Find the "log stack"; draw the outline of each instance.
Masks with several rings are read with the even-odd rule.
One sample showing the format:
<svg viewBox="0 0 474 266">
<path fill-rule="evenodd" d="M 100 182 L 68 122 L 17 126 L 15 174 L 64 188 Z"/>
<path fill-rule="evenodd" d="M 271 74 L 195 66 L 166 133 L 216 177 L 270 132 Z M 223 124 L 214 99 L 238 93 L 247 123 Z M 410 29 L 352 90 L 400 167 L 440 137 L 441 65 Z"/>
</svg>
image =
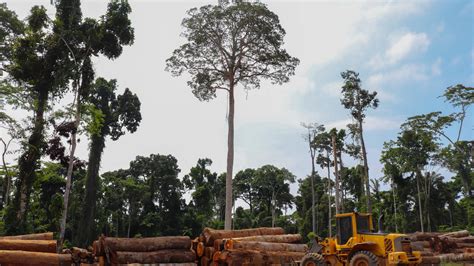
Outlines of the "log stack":
<svg viewBox="0 0 474 266">
<path fill-rule="evenodd" d="M 93 250 L 94 256 L 98 257 L 99 264 L 103 264 L 107 263 L 112 265 L 127 264 L 174 264 L 195 265 L 196 256 L 192 248 L 192 242 L 190 238 L 186 236 L 156 237 L 144 238 L 125 238 L 105 237 L 103 236 L 93 243 Z"/>
<path fill-rule="evenodd" d="M 423 233 L 419 232 L 409 235 L 413 250 L 421 251 L 422 259 L 422 264 L 428 265 L 433 264 L 447 263 L 451 262 L 458 263 L 474 263 L 474 236 L 471 236 L 467 230 L 457 231 L 458 232 L 444 233 L 435 232 Z"/>
<path fill-rule="evenodd" d="M 199 262 L 200 266 L 217 265 L 250 265 L 287 264 L 301 259 L 305 254 L 308 249 L 306 245 L 300 244 L 302 237 L 298 234 L 286 234 L 282 228 L 260 228 L 237 230 L 217 230 L 209 228 L 205 228 L 200 236 L 196 241 L 195 249 Z"/>
<path fill-rule="evenodd" d="M 0 237 L 0 263 L 2 266 L 7 265 L 66 265 L 70 266 L 72 263 L 72 258 L 70 254 L 57 254 L 57 241 L 53 239 L 53 233 L 47 233 L 33 234 L 25 235 Z"/>
</svg>

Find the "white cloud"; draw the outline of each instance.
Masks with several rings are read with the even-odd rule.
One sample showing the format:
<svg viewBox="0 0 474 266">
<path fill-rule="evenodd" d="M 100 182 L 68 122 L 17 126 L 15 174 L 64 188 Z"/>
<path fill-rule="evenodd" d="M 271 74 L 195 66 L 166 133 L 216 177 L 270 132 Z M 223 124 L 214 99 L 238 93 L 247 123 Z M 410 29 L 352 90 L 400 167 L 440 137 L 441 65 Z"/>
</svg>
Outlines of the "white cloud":
<svg viewBox="0 0 474 266">
<path fill-rule="evenodd" d="M 395 37 L 391 37 L 392 41 L 386 51 L 382 53 L 379 53 L 372 57 L 369 62 L 368 65 L 374 69 L 380 69 L 387 66 L 392 66 L 403 61 L 411 56 L 418 54 L 423 53 L 427 50 L 431 42 L 427 34 L 425 33 L 417 33 L 409 32 L 399 36 Z"/>
<path fill-rule="evenodd" d="M 395 17 L 407 16 L 412 15 L 418 13 L 425 8 L 425 6 L 430 3 L 427 1 L 392 1 L 384 3 L 378 4 L 374 4 L 374 2 L 369 2 L 365 14 L 366 20 L 377 20 L 386 19 L 390 16 Z"/>
<path fill-rule="evenodd" d="M 403 83 L 409 81 L 422 81 L 428 79 L 430 74 L 427 70 L 426 66 L 422 64 L 408 64 L 400 67 L 396 69 L 390 71 L 382 72 L 377 73 L 370 76 L 367 81 L 368 86 L 374 88 L 379 88 L 386 84 L 397 83 Z"/>
<path fill-rule="evenodd" d="M 317 87 L 316 90 L 320 91 L 326 95 L 332 97 L 339 98 L 341 95 L 341 89 L 343 85 L 342 79 L 341 81 L 333 81 L 325 84 L 320 87 Z"/>
<path fill-rule="evenodd" d="M 432 77 L 441 75 L 442 71 L 442 64 L 443 62 L 441 58 L 437 58 L 432 64 L 406 64 L 401 66 L 397 68 L 386 71 L 381 71 L 377 73 L 370 75 L 367 81 L 368 86 L 378 91 L 382 88 L 387 85 L 398 84 L 404 84 L 411 81 L 417 81 L 415 82 L 425 81 Z M 386 96 L 390 99 L 395 96 L 385 91 L 384 93 L 379 95 L 382 97 L 382 95 Z"/>
<path fill-rule="evenodd" d="M 386 53 L 386 58 L 390 64 L 394 64 L 399 62 L 407 57 L 416 53 L 425 52 L 430 44 L 430 41 L 426 33 L 415 33 L 409 32 L 400 37 L 395 43 L 393 43 Z"/>
</svg>

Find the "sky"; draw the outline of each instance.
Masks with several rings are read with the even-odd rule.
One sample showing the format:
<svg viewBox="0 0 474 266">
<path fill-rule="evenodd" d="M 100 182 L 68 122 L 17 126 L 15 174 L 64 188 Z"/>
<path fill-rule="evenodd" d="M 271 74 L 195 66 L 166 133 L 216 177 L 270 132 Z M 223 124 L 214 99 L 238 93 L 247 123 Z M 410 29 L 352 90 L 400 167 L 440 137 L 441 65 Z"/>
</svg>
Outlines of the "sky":
<svg viewBox="0 0 474 266">
<path fill-rule="evenodd" d="M 310 173 L 311 165 L 307 145 L 302 136 L 306 132 L 300 122 L 324 124 L 328 128 L 344 128 L 351 120 L 349 113 L 340 103 L 342 79 L 340 73 L 348 69 L 359 71 L 363 89 L 378 91 L 380 106 L 375 110 L 369 110 L 364 126 L 371 178 L 382 177 L 380 158 L 383 143 L 396 138 L 401 123 L 411 116 L 436 111 L 451 113 L 453 109 L 439 97 L 448 86 L 460 84 L 473 87 L 474 80 L 474 1 L 453 0 L 449 1 L 327 1 L 261 1 L 279 16 L 281 24 L 286 31 L 285 47 L 290 55 L 299 58 L 301 62 L 290 82 L 280 86 L 264 82 L 260 89 L 247 92 L 242 89 L 237 90 L 235 124 L 235 155 L 234 172 L 247 168 L 255 168 L 268 164 L 287 168 L 299 178 L 303 178 Z M 105 58 L 95 58 L 96 75 L 109 79 L 116 78 L 121 92 L 128 87 L 140 97 L 143 120 L 136 133 L 123 136 L 117 141 L 107 140 L 102 162 L 101 172 L 124 168 L 138 155 L 171 154 L 177 158 L 183 177 L 200 157 L 213 159 L 212 171 L 225 172 L 227 147 L 226 94 L 222 93 L 209 102 L 200 102 L 192 93 L 186 83 L 190 76 L 173 77 L 165 70 L 165 60 L 186 40 L 180 36 L 182 29 L 180 24 L 188 9 L 218 1 L 175 1 L 129 0 L 132 8 L 131 20 L 135 31 L 135 44 L 124 48 L 122 56 L 112 61 Z M 6 0 L 7 6 L 24 19 L 33 5 L 44 5 L 52 16 L 55 11 L 49 0 Z M 103 0 L 83 0 L 82 5 L 84 16 L 96 18 L 105 13 L 107 1 Z M 474 112 L 471 108 L 464 126 L 463 139 L 474 139 Z M 88 150 L 87 141 L 82 141 L 77 149 L 79 157 L 87 160 Z M 290 187 L 296 195 L 297 183 Z M 319 169 L 321 175 L 326 173 Z"/>
</svg>

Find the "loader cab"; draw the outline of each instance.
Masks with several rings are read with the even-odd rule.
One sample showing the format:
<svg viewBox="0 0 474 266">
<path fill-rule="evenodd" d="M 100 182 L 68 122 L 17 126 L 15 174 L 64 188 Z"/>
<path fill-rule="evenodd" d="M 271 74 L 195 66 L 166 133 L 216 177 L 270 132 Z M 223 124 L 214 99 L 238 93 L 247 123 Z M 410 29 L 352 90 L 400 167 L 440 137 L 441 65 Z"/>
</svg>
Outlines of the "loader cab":
<svg viewBox="0 0 474 266">
<path fill-rule="evenodd" d="M 338 245 L 344 245 L 348 242 L 351 237 L 355 237 L 359 234 L 369 233 L 369 232 L 373 231 L 372 216 L 371 214 L 363 213 L 351 212 L 353 213 L 336 214 L 336 239 Z"/>
</svg>

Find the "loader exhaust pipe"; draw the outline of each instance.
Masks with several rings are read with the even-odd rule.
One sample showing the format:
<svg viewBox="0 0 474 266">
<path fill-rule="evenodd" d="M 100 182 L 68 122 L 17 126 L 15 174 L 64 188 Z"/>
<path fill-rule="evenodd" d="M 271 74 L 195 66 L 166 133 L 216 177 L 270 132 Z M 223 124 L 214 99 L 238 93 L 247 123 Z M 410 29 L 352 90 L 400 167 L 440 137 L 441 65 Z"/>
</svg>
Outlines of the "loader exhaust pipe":
<svg viewBox="0 0 474 266">
<path fill-rule="evenodd" d="M 378 219 L 378 233 L 383 233 L 382 226 L 383 228 L 382 222 L 384 215 L 385 214 L 381 214 Z"/>
</svg>

